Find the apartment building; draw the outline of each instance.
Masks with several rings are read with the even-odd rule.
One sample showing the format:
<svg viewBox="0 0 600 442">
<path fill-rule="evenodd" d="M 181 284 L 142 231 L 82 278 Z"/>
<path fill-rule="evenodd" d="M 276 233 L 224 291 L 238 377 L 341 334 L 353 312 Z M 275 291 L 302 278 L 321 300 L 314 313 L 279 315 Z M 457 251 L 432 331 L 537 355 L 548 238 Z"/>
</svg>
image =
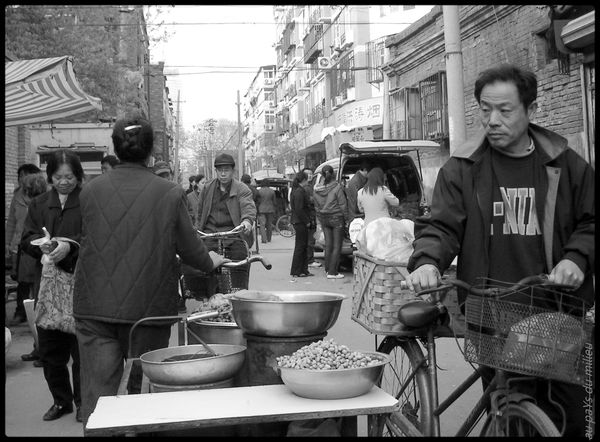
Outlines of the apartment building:
<svg viewBox="0 0 600 442">
<path fill-rule="evenodd" d="M 245 169 L 249 172 L 254 172 L 273 165 L 273 158 L 277 143 L 277 139 L 275 131 L 275 110 L 276 106 L 275 83 L 275 65 L 266 65 L 260 67 L 247 90 L 242 97 L 243 129 L 243 135 L 245 150 Z"/>
<path fill-rule="evenodd" d="M 258 136 L 245 135 L 245 146 L 254 162 L 252 168 L 275 165 L 281 174 L 305 166 L 314 168 L 327 159 L 336 157 L 339 143 L 349 140 L 381 139 L 384 135 L 384 89 L 383 74 L 380 67 L 385 62 L 384 41 L 386 36 L 402 30 L 431 10 L 432 5 L 286 5 L 274 7 L 274 17 L 277 24 L 274 47 L 277 54 L 274 89 L 276 99 L 275 114 L 275 141 L 269 150 L 264 150 L 262 145 L 254 141 Z M 249 132 L 253 124 L 251 114 L 245 114 L 245 134 Z M 255 88 L 251 85 L 246 96 L 251 97 Z"/>
</svg>

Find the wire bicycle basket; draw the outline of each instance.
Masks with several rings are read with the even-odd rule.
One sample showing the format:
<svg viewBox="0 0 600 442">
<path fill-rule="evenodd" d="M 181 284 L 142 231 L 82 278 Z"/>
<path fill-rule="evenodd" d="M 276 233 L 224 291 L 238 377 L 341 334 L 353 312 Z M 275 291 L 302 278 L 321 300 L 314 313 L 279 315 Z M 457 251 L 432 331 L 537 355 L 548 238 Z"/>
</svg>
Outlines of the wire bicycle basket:
<svg viewBox="0 0 600 442">
<path fill-rule="evenodd" d="M 244 289 L 248 289 L 249 273 L 249 265 L 231 268 L 221 267 L 208 273 L 197 270 L 192 270 L 193 273 L 185 275 L 183 282 L 184 292 L 189 292 L 188 297 L 193 297 L 199 300 L 209 298 L 216 293 L 229 294 Z M 207 248 L 227 258 L 235 260 L 245 259 L 250 256 L 250 252 L 246 242 L 241 237 L 229 237 L 227 238 L 209 238 L 204 240 Z M 235 256 L 232 250 L 236 245 L 241 256 Z M 245 254 L 239 250 L 245 250 Z"/>
<path fill-rule="evenodd" d="M 484 296 L 469 294 L 466 301 L 465 359 L 470 362 L 531 376 L 562 381 L 580 385 L 586 384 L 591 377 L 593 355 L 592 352 L 593 322 L 585 317 L 590 307 L 586 302 L 552 286 L 535 285 L 527 286 L 498 295 Z M 501 291 L 509 286 L 495 281 L 487 281 L 485 288 L 498 287 Z"/>
</svg>

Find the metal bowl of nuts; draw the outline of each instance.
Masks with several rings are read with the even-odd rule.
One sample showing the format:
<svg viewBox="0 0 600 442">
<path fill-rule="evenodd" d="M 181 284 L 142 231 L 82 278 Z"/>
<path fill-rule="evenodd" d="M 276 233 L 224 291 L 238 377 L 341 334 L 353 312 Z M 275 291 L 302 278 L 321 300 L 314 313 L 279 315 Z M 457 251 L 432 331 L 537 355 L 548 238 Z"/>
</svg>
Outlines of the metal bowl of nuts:
<svg viewBox="0 0 600 442">
<path fill-rule="evenodd" d="M 352 351 L 343 345 L 337 345 L 331 340 L 315 342 L 301 348 L 292 354 L 277 357 L 277 365 L 273 367 L 275 371 L 281 378 L 284 384 L 295 394 L 302 397 L 314 399 L 341 399 L 359 396 L 367 393 L 379 382 L 385 365 L 392 360 L 388 354 L 377 352 L 362 352 Z"/>
</svg>

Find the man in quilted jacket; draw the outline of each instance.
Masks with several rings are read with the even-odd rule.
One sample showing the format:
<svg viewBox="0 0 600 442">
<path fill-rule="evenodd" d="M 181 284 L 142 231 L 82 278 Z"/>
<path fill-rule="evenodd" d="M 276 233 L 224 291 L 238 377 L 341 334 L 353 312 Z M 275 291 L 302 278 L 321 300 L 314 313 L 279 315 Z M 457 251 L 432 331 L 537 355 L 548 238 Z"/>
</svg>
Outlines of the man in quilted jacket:
<svg viewBox="0 0 600 442">
<path fill-rule="evenodd" d="M 147 165 L 153 146 L 153 129 L 146 120 L 134 117 L 119 120 L 115 124 L 112 135 L 115 151 L 121 162 L 111 173 L 99 176 L 85 186 L 80 195 L 82 218 L 82 238 L 75 278 L 73 314 L 76 320 L 76 332 L 81 356 L 82 412 L 85 425 L 100 396 L 117 395 L 126 357 L 135 357 L 152 350 L 168 347 L 172 321 L 158 321 L 146 322 L 135 328 L 129 348 L 129 333 L 134 323 L 145 317 L 174 316 L 178 313 L 178 255 L 183 262 L 207 273 L 226 261 L 223 257 L 208 250 L 195 231 L 187 211 L 187 201 L 184 189 L 177 184 L 157 176 Z M 140 393 L 142 372 L 140 365 L 133 365 L 128 387 L 130 393 Z"/>
</svg>

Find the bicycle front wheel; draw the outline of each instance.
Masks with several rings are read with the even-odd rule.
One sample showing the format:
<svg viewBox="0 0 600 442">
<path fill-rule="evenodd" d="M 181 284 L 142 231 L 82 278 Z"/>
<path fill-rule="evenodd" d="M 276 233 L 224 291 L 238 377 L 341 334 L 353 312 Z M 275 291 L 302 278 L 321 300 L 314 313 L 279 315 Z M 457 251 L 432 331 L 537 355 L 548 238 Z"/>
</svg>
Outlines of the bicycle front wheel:
<svg viewBox="0 0 600 442">
<path fill-rule="evenodd" d="M 487 437 L 560 437 L 561 435 L 557 428 L 545 412 L 536 405 L 528 401 L 524 401 L 517 403 L 509 403 L 501 409 L 497 415 L 489 414 L 482 430 L 481 435 Z"/>
<path fill-rule="evenodd" d="M 281 236 L 286 237 L 290 237 L 295 234 L 295 230 L 293 224 L 289 221 L 291 221 L 290 215 L 286 215 L 279 217 L 277 221 L 275 226 L 277 231 Z"/>
<path fill-rule="evenodd" d="M 427 373 L 427 364 L 421 348 L 416 339 L 405 339 L 387 336 L 378 347 L 378 351 L 390 355 L 393 360 L 384 367 L 381 380 L 378 385 L 382 389 L 398 399 L 400 410 L 384 417 L 383 422 L 376 422 L 378 436 L 398 437 L 427 436 L 431 433 L 433 412 L 429 392 L 431 385 Z"/>
</svg>

